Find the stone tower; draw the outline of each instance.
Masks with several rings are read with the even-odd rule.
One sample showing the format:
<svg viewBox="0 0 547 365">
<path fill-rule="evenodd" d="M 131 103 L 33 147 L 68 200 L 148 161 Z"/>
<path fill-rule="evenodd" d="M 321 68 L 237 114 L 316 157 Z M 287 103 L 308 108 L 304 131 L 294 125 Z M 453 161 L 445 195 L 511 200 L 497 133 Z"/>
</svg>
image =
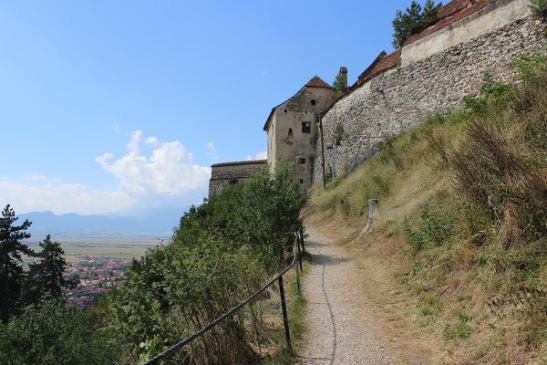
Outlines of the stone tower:
<svg viewBox="0 0 547 365">
<path fill-rule="evenodd" d="M 336 92 L 331 86 L 316 76 L 311 79 L 294 95 L 287 100 L 272 109 L 263 128 L 267 133 L 268 151 L 268 163 L 272 171 L 285 164 L 293 171 L 295 177 L 305 191 L 312 183 L 313 164 L 315 157 L 314 153 L 319 134 L 319 117 L 329 109 L 336 99 Z"/>
</svg>

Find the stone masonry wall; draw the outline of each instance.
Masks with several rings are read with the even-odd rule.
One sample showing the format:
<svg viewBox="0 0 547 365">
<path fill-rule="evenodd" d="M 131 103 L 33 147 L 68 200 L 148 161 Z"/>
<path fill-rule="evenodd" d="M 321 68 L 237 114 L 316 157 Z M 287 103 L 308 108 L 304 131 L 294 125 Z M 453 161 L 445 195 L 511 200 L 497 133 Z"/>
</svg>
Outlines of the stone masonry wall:
<svg viewBox="0 0 547 365">
<path fill-rule="evenodd" d="M 346 135 L 340 146 L 330 149 L 325 149 L 326 166 L 333 165 L 336 176 L 359 164 L 374 153 L 378 145 L 386 136 L 397 134 L 410 127 L 418 125 L 424 115 L 437 112 L 442 112 L 459 105 L 465 95 L 476 95 L 480 90 L 485 72 L 491 72 L 495 80 L 506 82 L 515 80 L 517 74 L 510 64 L 514 57 L 537 49 L 545 44 L 545 22 L 537 17 L 531 16 L 512 23 L 492 32 L 453 47 L 415 63 L 380 74 L 337 102 L 323 118 L 324 142 L 327 146 L 333 143 L 334 130 L 338 124 L 342 125 Z M 321 151 L 318 143 L 314 168 L 314 183 L 321 182 Z"/>
<path fill-rule="evenodd" d="M 209 184 L 209 198 L 219 193 L 223 189 L 231 184 L 241 182 L 262 170 L 267 168 L 267 160 L 256 160 L 254 161 L 246 161 L 227 163 L 220 163 L 212 166 L 211 177 Z"/>
</svg>

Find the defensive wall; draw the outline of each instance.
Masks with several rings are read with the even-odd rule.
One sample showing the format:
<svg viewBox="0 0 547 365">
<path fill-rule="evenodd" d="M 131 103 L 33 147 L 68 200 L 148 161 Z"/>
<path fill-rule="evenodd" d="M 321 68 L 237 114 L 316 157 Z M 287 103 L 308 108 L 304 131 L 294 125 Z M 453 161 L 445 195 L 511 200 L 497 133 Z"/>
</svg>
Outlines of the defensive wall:
<svg viewBox="0 0 547 365">
<path fill-rule="evenodd" d="M 335 103 L 322 118 L 325 149 L 325 166 L 332 166 L 335 176 L 349 171 L 372 155 L 386 136 L 397 134 L 420 123 L 424 115 L 445 111 L 459 105 L 465 95 L 477 95 L 481 88 L 485 73 L 490 72 L 495 80 L 503 82 L 515 81 L 516 72 L 512 66 L 512 59 L 521 54 L 531 52 L 545 45 L 545 22 L 543 18 L 533 15 L 530 9 L 528 0 L 481 0 L 473 2 L 462 0 L 449 3 L 451 7 L 462 5 L 437 24 L 410 39 L 401 50 L 388 55 L 382 53 L 360 77 L 347 94 Z M 315 153 L 313 181 L 317 183 L 322 181 L 322 165 L 321 147 L 318 142 Z M 334 145 L 335 131 L 339 124 L 344 128 L 344 138 L 339 146 Z"/>
<path fill-rule="evenodd" d="M 255 174 L 261 170 L 267 168 L 267 160 L 253 160 L 251 161 L 243 161 L 224 163 L 220 163 L 212 165 L 211 173 L 211 177 L 209 185 L 209 198 L 220 192 L 224 187 L 241 182 Z"/>
</svg>

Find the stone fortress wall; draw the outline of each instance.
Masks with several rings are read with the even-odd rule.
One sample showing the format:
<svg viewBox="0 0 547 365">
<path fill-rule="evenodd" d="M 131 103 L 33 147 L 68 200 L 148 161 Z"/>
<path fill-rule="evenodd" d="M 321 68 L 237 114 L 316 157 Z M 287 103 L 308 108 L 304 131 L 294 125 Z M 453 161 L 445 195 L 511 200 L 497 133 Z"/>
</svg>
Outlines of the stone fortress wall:
<svg viewBox="0 0 547 365">
<path fill-rule="evenodd" d="M 212 165 L 211 178 L 209 184 L 209 197 L 214 196 L 227 186 L 241 182 L 263 169 L 267 168 L 267 160 L 253 160 L 251 161 L 244 161 L 224 163 L 220 163 Z"/>
<path fill-rule="evenodd" d="M 419 124 L 423 115 L 439 112 L 458 106 L 465 95 L 475 95 L 479 92 L 486 72 L 491 72 L 495 80 L 506 82 L 514 80 L 517 74 L 511 65 L 515 56 L 535 50 L 545 45 L 545 20 L 531 14 L 528 0 L 500 0 L 489 2 L 477 12 L 403 47 L 401 51 L 401 58 L 393 68 L 388 69 L 353 87 L 352 91 L 337 101 L 323 117 L 324 145 L 333 145 L 336 127 L 341 124 L 346 134 L 341 144 L 325 150 L 325 167 L 332 166 L 335 176 L 348 171 L 373 154 L 382 140 L 389 135 L 394 135 Z M 313 183 L 322 182 L 321 146 L 317 143 L 313 173 Z"/>
</svg>

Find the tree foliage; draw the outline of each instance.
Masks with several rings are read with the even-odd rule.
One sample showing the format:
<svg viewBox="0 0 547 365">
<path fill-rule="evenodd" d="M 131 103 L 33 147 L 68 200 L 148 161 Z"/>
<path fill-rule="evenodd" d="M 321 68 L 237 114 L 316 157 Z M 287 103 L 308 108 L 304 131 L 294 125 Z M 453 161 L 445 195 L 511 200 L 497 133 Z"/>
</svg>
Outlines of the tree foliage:
<svg viewBox="0 0 547 365">
<path fill-rule="evenodd" d="M 346 89 L 348 84 L 347 75 L 347 73 L 338 73 L 335 78 L 334 82 L 333 83 L 333 87 L 335 90 L 337 95 L 341 95 Z"/>
<path fill-rule="evenodd" d="M 121 354 L 120 339 L 112 327 L 99 321 L 98 317 L 91 311 L 82 311 L 65 307 L 64 302 L 59 300 L 46 301 L 35 309 L 29 309 L 22 315 L 16 317 L 6 324 L 0 324 L 0 363 L 7 365 L 27 365 L 31 364 L 50 365 L 71 365 L 75 364 L 98 365 L 120 363 Z"/>
<path fill-rule="evenodd" d="M 547 11 L 547 0 L 530 0 L 530 6 L 531 8 L 536 14 L 545 16 Z"/>
<path fill-rule="evenodd" d="M 397 10 L 395 18 L 392 22 L 394 31 L 392 44 L 394 48 L 401 48 L 409 37 L 420 32 L 437 21 L 438 17 L 437 12 L 442 3 L 435 4 L 433 0 L 426 0 L 423 9 L 417 1 L 413 0 L 409 7 L 407 7 L 405 11 Z"/>
<path fill-rule="evenodd" d="M 59 243 L 51 240 L 49 233 L 44 240 L 38 244 L 42 250 L 35 255 L 41 260 L 36 263 L 30 264 L 25 293 L 25 301 L 30 304 L 37 304 L 42 297 L 53 298 L 57 298 L 62 296 L 62 288 L 69 285 L 63 276 L 66 266 L 66 262 L 63 256 L 64 251 Z"/>
<path fill-rule="evenodd" d="M 301 223 L 299 214 L 306 198 L 285 169 L 274 176 L 266 172 L 260 173 L 243 183 L 231 186 L 199 207 L 192 207 L 181 219 L 179 228 L 174 234 L 172 243 L 149 251 L 145 257 L 131 265 L 128 279 L 111 297 L 110 306 L 122 333 L 130 344 L 131 357 L 136 361 L 148 358 L 178 340 L 198 330 L 227 310 L 236 305 L 253 292 L 273 273 L 285 266 L 292 248 L 294 233 Z M 187 351 L 186 355 L 191 354 L 192 363 L 223 364 L 233 364 L 252 359 L 254 354 L 247 342 L 248 337 L 244 313 L 230 319 Z"/>
<path fill-rule="evenodd" d="M 26 220 L 20 225 L 14 225 L 18 218 L 9 204 L 2 211 L 0 219 L 0 318 L 3 322 L 7 322 L 11 316 L 17 312 L 21 305 L 21 293 L 24 276 L 22 266 L 22 255 L 32 255 L 33 251 L 20 241 L 31 236 L 26 231 L 32 223 Z"/>
</svg>

